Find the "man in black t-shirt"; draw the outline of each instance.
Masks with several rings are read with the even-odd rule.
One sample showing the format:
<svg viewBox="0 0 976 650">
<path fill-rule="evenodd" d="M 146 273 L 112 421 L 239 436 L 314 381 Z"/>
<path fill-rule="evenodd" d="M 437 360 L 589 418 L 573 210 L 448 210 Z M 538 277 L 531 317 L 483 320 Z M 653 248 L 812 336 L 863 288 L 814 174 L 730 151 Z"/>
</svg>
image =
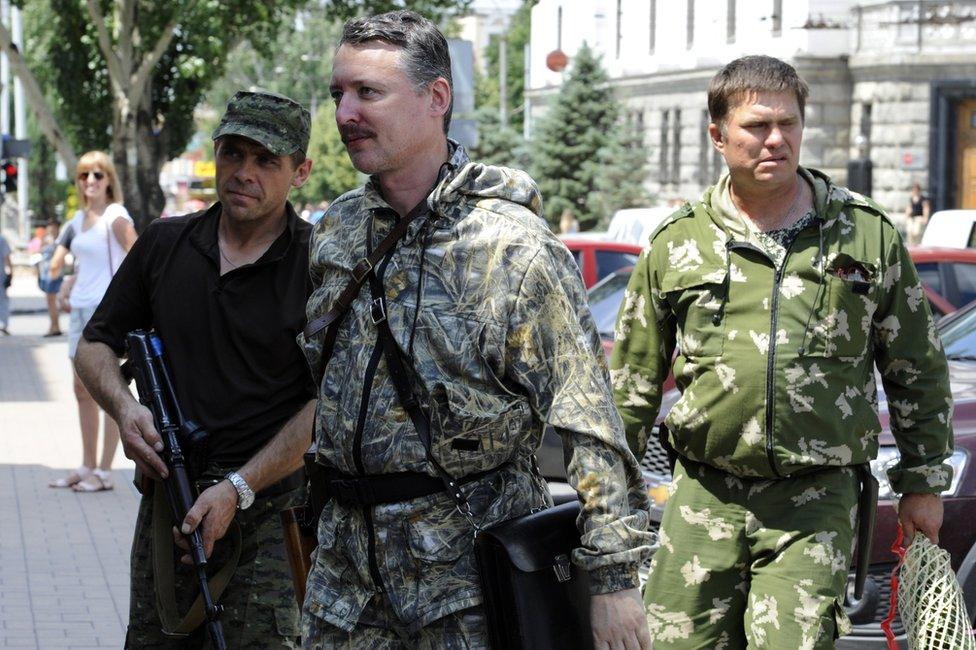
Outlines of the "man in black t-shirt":
<svg viewBox="0 0 976 650">
<path fill-rule="evenodd" d="M 134 399 L 118 368 L 128 331 L 153 328 L 160 337 L 183 414 L 209 431 L 203 490 L 181 526 L 185 534 L 199 526 L 212 569 L 236 561 L 236 570 L 220 600 L 225 609 L 222 619 L 228 647 L 297 648 L 300 620 L 284 550 L 278 512 L 297 500 L 302 482 L 300 471 L 272 485 L 266 466 L 281 455 L 276 433 L 305 431 L 304 439 L 310 442 L 314 389 L 308 367 L 294 339 L 304 324 L 304 306 L 311 287 L 307 269 L 310 226 L 298 218 L 287 198 L 290 188 L 301 186 L 308 178 L 312 162 L 305 158 L 310 126 L 308 112 L 290 98 L 263 92 L 236 93 L 214 134 L 218 202 L 204 212 L 152 222 L 130 251 L 85 331 L 74 360 L 78 373 L 96 400 L 119 423 L 124 451 L 149 478 L 165 477 L 166 467 L 157 453 L 163 446 L 149 411 Z M 195 648 L 206 645 L 205 625 L 178 640 L 165 636 L 162 629 L 172 632 L 196 595 L 194 574 L 174 568 L 184 551 L 170 550 L 166 536 L 173 525 L 159 485 L 143 494 L 132 551 L 130 610 L 126 647 Z M 222 539 L 235 518 L 242 532 L 241 545 Z"/>
</svg>

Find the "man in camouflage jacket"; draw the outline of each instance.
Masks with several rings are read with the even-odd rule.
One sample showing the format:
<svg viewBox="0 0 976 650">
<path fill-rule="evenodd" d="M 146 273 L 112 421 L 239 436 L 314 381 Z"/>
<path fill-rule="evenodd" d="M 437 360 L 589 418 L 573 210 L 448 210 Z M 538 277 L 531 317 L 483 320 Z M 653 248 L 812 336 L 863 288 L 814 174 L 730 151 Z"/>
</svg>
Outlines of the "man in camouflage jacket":
<svg viewBox="0 0 976 650">
<path fill-rule="evenodd" d="M 903 495 L 899 516 L 909 535 L 918 530 L 935 540 L 943 518 L 938 493 L 948 487 L 952 469 L 944 462 L 952 448 L 947 366 L 922 287 L 894 226 L 875 203 L 834 184 L 822 173 L 797 166 L 806 86 L 789 65 L 768 57 L 748 57 L 732 62 L 716 75 L 709 88 L 710 134 L 730 170 L 697 201 L 681 208 L 656 231 L 634 270 L 619 317 L 611 369 L 615 396 L 634 452 L 642 456 L 661 403 L 660 389 L 677 348 L 673 371 L 682 396 L 665 418 L 670 442 L 679 455 L 644 601 L 655 648 L 725 647 L 828 648 L 847 623 L 839 604 L 850 564 L 859 488 L 854 468 L 876 457 L 879 432 L 875 371 L 877 366 L 891 407 L 891 423 L 902 457 L 889 474 L 893 489 Z"/>
<path fill-rule="evenodd" d="M 390 477 L 406 472 L 436 477 L 421 438 L 397 397 L 378 338 L 378 321 L 386 318 L 400 353 L 412 370 L 412 389 L 431 418 L 431 455 L 456 480 L 481 476 L 463 486 L 472 516 L 463 516 L 439 485 L 429 495 L 366 506 L 330 499 L 322 513 L 302 623 L 306 647 L 486 647 L 487 632 L 473 548 L 475 530 L 552 504 L 545 482 L 531 468 L 547 423 L 563 436 L 570 480 L 582 495 L 582 543 L 572 560 L 590 573 L 593 592 L 593 627 L 597 640 L 650 647 L 639 595 L 637 567 L 649 549 L 648 506 L 638 465 L 629 450 L 611 395 L 606 366 L 575 262 L 541 217 L 541 196 L 524 172 L 472 163 L 460 145 L 446 138 L 451 106 L 450 63 L 445 37 L 428 21 L 411 12 L 401 11 L 347 22 L 335 59 L 331 84 L 339 129 L 355 167 L 371 175 L 368 184 L 335 200 L 312 236 L 310 268 L 316 288 L 306 308 L 310 322 L 329 310 L 352 276 L 352 270 L 390 231 L 398 220 L 417 214 L 400 243 L 373 272 L 383 284 L 383 304 L 378 304 L 367 283 L 341 322 L 329 363 L 316 379 L 320 391 L 315 423 L 318 463 L 348 477 Z M 324 335 L 302 337 L 311 368 L 320 368 Z"/>
</svg>

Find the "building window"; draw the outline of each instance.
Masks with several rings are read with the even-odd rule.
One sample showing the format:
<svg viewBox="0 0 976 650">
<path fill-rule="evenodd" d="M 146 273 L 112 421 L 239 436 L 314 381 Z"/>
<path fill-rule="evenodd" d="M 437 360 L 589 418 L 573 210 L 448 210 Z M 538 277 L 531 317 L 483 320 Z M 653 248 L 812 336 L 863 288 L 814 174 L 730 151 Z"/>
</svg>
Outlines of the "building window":
<svg viewBox="0 0 976 650">
<path fill-rule="evenodd" d="M 681 109 L 674 109 L 674 114 L 672 124 L 672 128 L 673 134 L 671 152 L 672 159 L 670 173 L 671 171 L 671 179 L 673 183 L 680 183 L 680 165 L 681 143 Z"/>
<path fill-rule="evenodd" d="M 616 5 L 616 58 L 619 59 L 621 54 L 622 26 L 622 0 L 617 0 Z"/>
<path fill-rule="evenodd" d="M 659 149 L 659 180 L 661 184 L 665 184 L 670 181 L 669 160 L 669 134 L 670 110 L 664 109 L 661 113 L 661 117 Z"/>
<path fill-rule="evenodd" d="M 687 49 L 692 49 L 694 42 L 695 4 L 694 0 L 687 0 L 687 40 L 686 45 Z"/>
<path fill-rule="evenodd" d="M 736 26 L 736 0 L 727 0 L 727 42 L 732 44 L 735 40 Z"/>
<path fill-rule="evenodd" d="M 650 0 L 649 7 L 649 54 L 653 54 L 655 50 L 656 40 L 656 0 Z"/>
<path fill-rule="evenodd" d="M 773 6 L 771 19 L 772 31 L 773 36 L 780 36 L 782 31 L 782 15 L 783 5 L 782 0 L 773 0 Z"/>
<path fill-rule="evenodd" d="M 698 176 L 698 181 L 701 186 L 706 186 L 710 184 L 710 152 L 712 149 L 708 129 L 710 121 L 708 110 L 702 110 L 701 125 L 701 131 L 699 147 Z"/>
<path fill-rule="evenodd" d="M 634 147 L 644 148 L 645 127 L 644 118 L 644 111 L 640 110 L 635 113 L 634 118 Z"/>
<path fill-rule="evenodd" d="M 873 105 L 870 103 L 862 103 L 859 127 L 859 136 L 857 137 L 858 153 L 858 157 L 869 160 L 871 151 L 871 138 Z"/>
</svg>

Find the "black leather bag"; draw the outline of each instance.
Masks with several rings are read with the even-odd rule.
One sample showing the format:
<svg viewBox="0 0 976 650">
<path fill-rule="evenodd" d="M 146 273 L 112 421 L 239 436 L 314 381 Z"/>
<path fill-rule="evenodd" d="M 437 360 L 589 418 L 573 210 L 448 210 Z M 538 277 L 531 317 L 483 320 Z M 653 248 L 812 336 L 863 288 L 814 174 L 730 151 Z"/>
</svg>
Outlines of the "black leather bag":
<svg viewBox="0 0 976 650">
<path fill-rule="evenodd" d="M 593 648 L 590 618 L 589 574 L 572 565 L 570 559 L 573 549 L 580 547 L 580 535 L 575 522 L 580 511 L 579 501 L 575 501 L 506 521 L 480 532 L 475 539 L 475 550 L 479 568 L 492 648 L 496 649 L 567 650 L 589 650 Z"/>
</svg>

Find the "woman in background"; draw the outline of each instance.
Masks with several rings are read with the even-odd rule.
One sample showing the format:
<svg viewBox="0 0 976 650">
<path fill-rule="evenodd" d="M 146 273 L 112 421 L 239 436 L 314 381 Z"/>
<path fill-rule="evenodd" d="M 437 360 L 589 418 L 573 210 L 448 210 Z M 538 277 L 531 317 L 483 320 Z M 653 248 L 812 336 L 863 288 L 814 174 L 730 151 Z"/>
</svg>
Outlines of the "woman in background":
<svg viewBox="0 0 976 650">
<path fill-rule="evenodd" d="M 136 239 L 133 221 L 121 203 L 122 197 L 120 185 L 113 162 L 103 151 L 91 151 L 82 156 L 77 164 L 75 185 L 82 205 L 62 231 L 49 270 L 49 277 L 60 277 L 65 257 L 70 250 L 74 258 L 74 274 L 64 280 L 58 295 L 58 302 L 62 310 L 70 313 L 69 336 L 69 357 L 73 358 L 85 326 L 101 300 L 122 260 Z M 67 476 L 50 483 L 51 487 L 70 487 L 77 492 L 97 492 L 114 488 L 110 470 L 119 440 L 118 425 L 105 414 L 102 453 L 97 467 L 96 462 L 100 409 L 74 372 L 74 390 L 78 406 L 83 449 L 83 464 Z"/>
</svg>

